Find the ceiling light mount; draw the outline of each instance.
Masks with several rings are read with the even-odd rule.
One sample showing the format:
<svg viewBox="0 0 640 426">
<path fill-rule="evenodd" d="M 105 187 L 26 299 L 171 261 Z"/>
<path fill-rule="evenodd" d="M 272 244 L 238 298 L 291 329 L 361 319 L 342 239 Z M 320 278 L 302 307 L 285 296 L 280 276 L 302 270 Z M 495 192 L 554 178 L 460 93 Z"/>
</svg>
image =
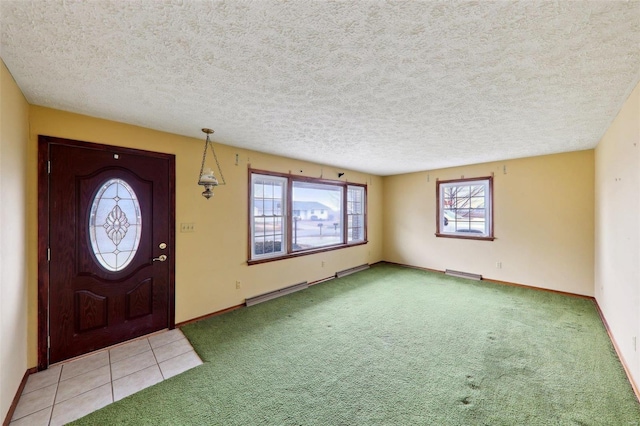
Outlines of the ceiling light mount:
<svg viewBox="0 0 640 426">
<path fill-rule="evenodd" d="M 202 132 L 206 134 L 206 138 L 199 177 L 198 185 L 204 186 L 205 190 L 201 193 L 207 200 L 213 196 L 213 187 L 226 184 L 219 162 L 212 143 L 210 140 L 210 135 L 214 133 L 214 130 L 207 128 L 201 128 Z M 205 167 L 207 152 L 208 148 L 210 148 L 213 154 L 217 169 L 222 182 L 220 183 L 214 174 L 213 170 L 209 167 Z"/>
</svg>

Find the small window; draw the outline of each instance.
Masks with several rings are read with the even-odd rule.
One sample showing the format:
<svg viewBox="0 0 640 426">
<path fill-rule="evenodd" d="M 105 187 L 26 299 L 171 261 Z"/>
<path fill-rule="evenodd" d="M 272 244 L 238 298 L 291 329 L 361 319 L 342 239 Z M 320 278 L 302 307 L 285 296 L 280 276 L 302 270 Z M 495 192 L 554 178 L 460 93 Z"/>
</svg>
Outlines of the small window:
<svg viewBox="0 0 640 426">
<path fill-rule="evenodd" d="M 441 237 L 466 238 L 471 239 L 493 240 L 493 177 L 477 178 L 442 181 L 438 181 L 436 186 L 437 208 L 437 229 L 436 236 Z"/>
</svg>

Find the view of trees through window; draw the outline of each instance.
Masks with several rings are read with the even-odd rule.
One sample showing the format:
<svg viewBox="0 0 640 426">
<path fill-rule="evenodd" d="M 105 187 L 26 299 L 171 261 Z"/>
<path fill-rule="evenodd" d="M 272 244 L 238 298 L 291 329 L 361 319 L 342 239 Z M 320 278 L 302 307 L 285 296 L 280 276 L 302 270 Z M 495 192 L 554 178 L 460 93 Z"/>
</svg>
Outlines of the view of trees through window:
<svg viewBox="0 0 640 426">
<path fill-rule="evenodd" d="M 492 203 L 491 184 L 492 177 L 487 178 L 465 179 L 438 182 L 437 187 L 439 203 L 438 210 L 438 235 L 446 235 L 463 236 L 469 238 L 480 237 L 484 238 L 492 237 L 491 208 Z"/>
</svg>

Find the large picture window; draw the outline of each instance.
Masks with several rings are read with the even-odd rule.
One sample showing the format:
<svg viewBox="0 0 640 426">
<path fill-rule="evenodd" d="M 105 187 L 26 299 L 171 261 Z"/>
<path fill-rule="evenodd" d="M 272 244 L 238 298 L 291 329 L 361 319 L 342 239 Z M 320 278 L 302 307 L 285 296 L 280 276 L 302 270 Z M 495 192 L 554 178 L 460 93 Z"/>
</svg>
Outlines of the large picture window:
<svg viewBox="0 0 640 426">
<path fill-rule="evenodd" d="M 442 181 L 438 181 L 436 186 L 437 208 L 437 229 L 436 236 L 445 237 L 493 240 L 493 177 L 476 178 Z"/>
<path fill-rule="evenodd" d="M 249 263 L 258 263 L 263 261 L 334 249 L 356 244 L 366 243 L 366 186 L 342 182 L 250 170 L 251 181 L 250 196 L 250 250 Z"/>
<path fill-rule="evenodd" d="M 308 182 L 292 181 L 292 218 L 293 222 L 292 251 L 298 251 L 334 245 L 343 244 L 343 220 L 342 216 L 343 206 L 343 187 L 339 186 Z"/>
</svg>

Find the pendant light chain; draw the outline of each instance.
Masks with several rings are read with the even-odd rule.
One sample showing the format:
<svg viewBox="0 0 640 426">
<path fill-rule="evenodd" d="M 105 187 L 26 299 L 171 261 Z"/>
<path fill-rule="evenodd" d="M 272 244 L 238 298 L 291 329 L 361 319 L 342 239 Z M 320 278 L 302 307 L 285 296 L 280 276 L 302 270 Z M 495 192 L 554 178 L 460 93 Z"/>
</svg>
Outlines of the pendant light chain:
<svg viewBox="0 0 640 426">
<path fill-rule="evenodd" d="M 226 184 L 218 159 L 212 144 L 209 140 L 209 135 L 207 135 L 207 142 L 211 147 L 212 152 L 214 156 L 215 161 L 222 181 L 223 182 L 218 185 L 224 185 Z M 203 162 L 202 167 L 204 167 L 204 159 L 203 157 Z"/>
<path fill-rule="evenodd" d="M 201 178 L 204 170 L 204 168 L 206 157 L 207 150 L 209 142 L 209 138 L 208 135 L 207 135 L 205 143 L 204 152 L 203 156 L 202 161 L 201 167 L 198 180 L 199 179 Z"/>
</svg>

